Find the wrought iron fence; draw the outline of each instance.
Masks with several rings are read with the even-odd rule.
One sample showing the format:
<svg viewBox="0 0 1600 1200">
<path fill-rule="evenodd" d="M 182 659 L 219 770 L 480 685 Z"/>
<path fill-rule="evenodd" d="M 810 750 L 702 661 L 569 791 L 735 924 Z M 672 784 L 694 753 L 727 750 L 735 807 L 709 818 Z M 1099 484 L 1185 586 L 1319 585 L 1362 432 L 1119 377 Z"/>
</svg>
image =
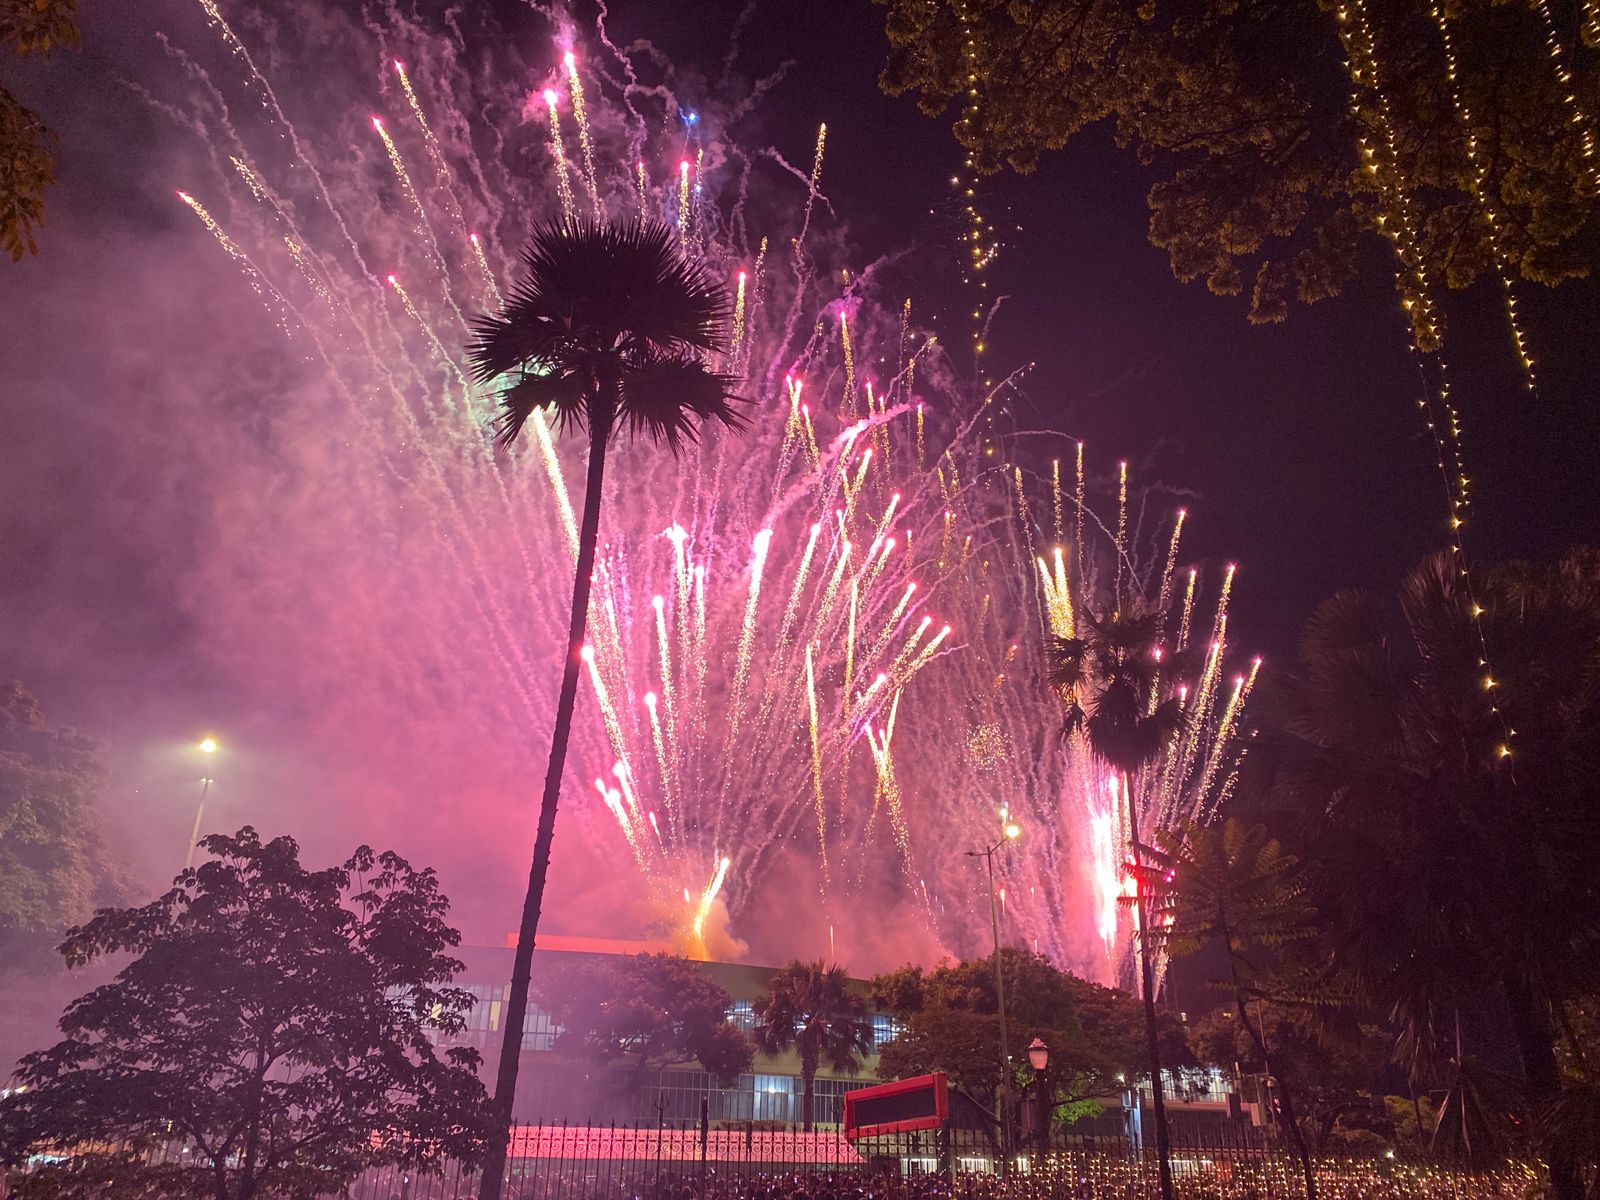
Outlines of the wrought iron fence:
<svg viewBox="0 0 1600 1200">
<path fill-rule="evenodd" d="M 1160 1194 L 1155 1154 L 1114 1138 L 1080 1138 L 1071 1147 L 1029 1148 L 1016 1152 L 1005 1173 L 992 1139 L 976 1130 L 929 1131 L 850 1141 L 837 1132 L 804 1133 L 750 1123 L 704 1130 L 644 1125 L 519 1125 L 513 1133 L 505 1194 L 511 1200 L 1147 1200 Z M 1474 1171 L 1431 1160 L 1353 1154 L 1318 1156 L 1314 1163 L 1318 1200 L 1522 1200 L 1539 1178 L 1531 1168 L 1515 1163 Z M 1220 1133 L 1209 1140 L 1194 1138 L 1172 1150 L 1172 1164 L 1178 1200 L 1305 1200 L 1306 1189 L 1300 1161 L 1279 1148 Z M 477 1175 L 448 1163 L 436 1174 L 390 1169 L 362 1176 L 349 1192 L 350 1200 L 472 1200 Z"/>
<path fill-rule="evenodd" d="M 1149 1200 L 1160 1195 L 1155 1155 L 1120 1138 L 1083 1136 L 1018 1149 L 1004 1170 L 991 1133 L 960 1128 L 849 1140 L 836 1131 L 807 1133 L 757 1122 L 725 1123 L 703 1129 L 658 1124 L 518 1124 L 511 1135 L 506 1200 Z M 1314 1162 L 1318 1200 L 1524 1200 L 1541 1179 L 1535 1169 L 1513 1162 L 1478 1171 L 1424 1158 L 1348 1154 L 1318 1156 Z M 1258 1139 L 1259 1132 L 1236 1126 L 1184 1137 L 1171 1153 L 1177 1200 L 1306 1200 L 1305 1184 L 1299 1159 Z M 341 1194 L 344 1200 L 473 1200 L 478 1174 L 452 1160 L 427 1171 L 391 1167 L 366 1173 Z M 141 1151 L 139 1161 L 169 1170 L 198 1165 L 187 1148 L 175 1142 Z"/>
</svg>

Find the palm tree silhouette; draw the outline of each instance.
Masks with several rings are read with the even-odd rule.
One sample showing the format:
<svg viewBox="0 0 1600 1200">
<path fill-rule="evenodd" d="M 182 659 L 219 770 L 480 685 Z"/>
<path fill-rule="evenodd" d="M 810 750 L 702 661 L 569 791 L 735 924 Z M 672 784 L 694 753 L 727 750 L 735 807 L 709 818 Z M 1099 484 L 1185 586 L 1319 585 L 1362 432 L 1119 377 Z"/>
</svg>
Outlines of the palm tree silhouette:
<svg viewBox="0 0 1600 1200">
<path fill-rule="evenodd" d="M 1515 1045 L 1557 1200 L 1584 1196 L 1581 1146 L 1596 1126 L 1565 1122 L 1574 1093 L 1557 1057 L 1569 1005 L 1595 993 L 1600 942 L 1600 878 L 1593 869 L 1595 768 L 1600 754 L 1600 552 L 1583 549 L 1554 564 L 1512 563 L 1483 572 L 1470 592 L 1455 558 L 1435 554 L 1409 573 L 1393 596 L 1346 590 L 1323 602 L 1304 626 L 1297 669 L 1284 681 L 1257 749 L 1261 784 L 1297 822 L 1315 903 L 1337 966 L 1357 979 L 1364 1000 L 1391 1020 L 1399 1033 L 1397 1052 L 1416 1078 L 1443 1077 L 1451 1086 L 1441 1120 L 1472 1154 L 1486 1149 L 1476 1131 L 1472 1055 L 1463 1045 L 1462 1025 L 1504 1021 Z"/>
<path fill-rule="evenodd" d="M 1258 1003 L 1277 998 L 1262 987 L 1260 966 L 1250 958 L 1250 950 L 1276 951 L 1315 939 L 1314 913 L 1296 871 L 1297 861 L 1260 825 L 1249 825 L 1230 817 L 1220 830 L 1188 822 L 1176 829 L 1156 831 L 1156 849 L 1147 852 L 1138 887 L 1157 917 L 1151 939 L 1171 956 L 1182 957 L 1220 942 L 1228 963 L 1237 1019 L 1255 1047 L 1268 1077 L 1276 1085 L 1286 1131 L 1300 1161 L 1308 1200 L 1317 1200 L 1315 1173 L 1283 1054 L 1271 1054 Z M 1298 998 L 1303 1011 L 1315 1014 L 1318 1001 L 1310 996 Z M 1258 1001 L 1257 1017 L 1251 1018 L 1250 1000 Z"/>
<path fill-rule="evenodd" d="M 795 961 L 771 978 L 766 992 L 753 1003 L 755 1041 L 764 1054 L 779 1054 L 795 1047 L 801 1060 L 803 1092 L 802 1115 L 804 1132 L 812 1132 L 814 1122 L 814 1079 L 822 1062 L 839 1072 L 854 1076 L 873 1049 L 872 1026 L 862 997 L 851 990 L 843 967 Z"/>
<path fill-rule="evenodd" d="M 521 917 L 494 1095 L 495 1117 L 479 1188 L 480 1200 L 497 1200 L 501 1192 L 534 949 L 574 708 L 596 547 L 607 448 L 614 434 L 624 429 L 674 453 L 697 433 L 697 423 L 710 420 L 735 428 L 743 424 L 732 393 L 733 379 L 706 366 L 706 359 L 721 350 L 730 307 L 725 293 L 700 266 L 682 256 L 674 232 L 658 222 L 604 223 L 582 219 L 539 227 L 523 254 L 524 275 L 499 313 L 477 318 L 469 354 L 478 383 L 511 378 L 501 395 L 496 440 L 504 447 L 515 441 L 536 408 L 552 408 L 558 428 L 587 431 L 589 446 L 584 505 L 579 532 L 569 634 L 527 892 Z"/>
<path fill-rule="evenodd" d="M 1166 615 L 1158 610 L 1142 612 L 1119 607 L 1108 615 L 1084 614 L 1081 635 L 1072 637 L 1048 637 L 1046 641 L 1047 678 L 1064 702 L 1063 737 L 1081 736 L 1093 754 L 1119 774 L 1126 803 L 1135 877 L 1142 873 L 1141 843 L 1133 781 L 1142 768 L 1160 758 L 1185 723 L 1180 700 L 1174 696 L 1163 700 L 1158 696 L 1161 660 L 1157 657 Z M 1139 885 L 1134 901 L 1160 1182 L 1163 1200 L 1173 1200 L 1169 1134 L 1162 1081 L 1151 950 L 1147 927 L 1147 888 Z"/>
</svg>

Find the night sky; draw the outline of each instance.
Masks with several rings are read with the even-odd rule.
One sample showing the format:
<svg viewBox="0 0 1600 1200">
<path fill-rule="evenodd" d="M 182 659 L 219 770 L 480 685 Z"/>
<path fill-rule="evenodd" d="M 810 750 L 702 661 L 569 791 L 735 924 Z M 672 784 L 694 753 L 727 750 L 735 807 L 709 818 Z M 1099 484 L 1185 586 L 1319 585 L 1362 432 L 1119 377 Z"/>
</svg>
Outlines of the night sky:
<svg viewBox="0 0 1600 1200">
<path fill-rule="evenodd" d="M 186 572 L 220 521 L 200 470 L 186 462 L 194 412 L 166 401 L 165 357 L 201 353 L 195 390 L 215 397 L 229 421 L 257 419 L 229 407 L 231 382 L 270 367 L 260 341 L 202 341 L 214 321 L 263 326 L 239 278 L 171 204 L 169 133 L 119 82 L 161 62 L 155 29 L 204 35 L 193 4 L 162 0 L 137 13 L 86 13 L 87 53 L 41 70 L 5 68 L 63 136 L 41 256 L 0 271 L 0 675 L 17 675 L 40 695 L 53 717 L 105 739 L 113 775 L 108 804 L 115 842 L 152 879 L 172 867 L 193 809 L 155 800 L 185 787 L 192 736 L 215 728 L 235 746 L 232 771 L 253 781 L 218 800 L 223 819 L 266 821 L 274 795 L 314 796 L 331 756 L 296 753 L 298 733 L 316 723 L 315 697 L 285 694 L 273 702 L 237 689 L 201 646 L 197 616 L 213 600 Z M 990 180 L 979 203 L 1006 236 L 990 292 L 1008 295 L 991 337 L 994 374 L 1033 363 L 1011 405 L 1020 427 L 1058 429 L 1087 441 L 1089 462 L 1108 474 L 1126 457 L 1134 478 L 1189 506 L 1188 555 L 1239 564 L 1233 625 L 1239 645 L 1287 662 L 1299 624 L 1318 601 L 1344 586 L 1389 587 L 1414 560 L 1443 545 L 1443 490 L 1415 404 L 1419 384 L 1390 280 L 1387 247 L 1369 241 L 1362 284 L 1277 326 L 1249 327 L 1241 301 L 1177 283 L 1145 236 L 1147 177 L 1099 130 L 1045 161 L 1036 175 Z M 794 162 L 807 162 L 819 119 L 830 127 L 823 188 L 845 215 L 863 260 L 910 250 L 921 263 L 918 310 L 962 344 L 966 301 L 954 283 L 948 178 L 958 156 L 948 125 L 878 91 L 883 11 L 866 2 L 785 4 L 759 4 L 744 24 L 735 74 L 752 79 L 792 65 L 739 140 L 777 146 Z M 1476 558 L 1548 557 L 1594 536 L 1598 516 L 1592 356 L 1600 291 L 1592 281 L 1552 292 L 1525 286 L 1523 304 L 1542 387 L 1536 399 L 1524 392 L 1494 290 L 1453 297 L 1448 349 L 1477 505 L 1467 544 Z M 716 83 L 741 4 L 614 3 L 608 25 L 617 44 L 644 37 Z M 195 266 L 173 287 L 121 269 L 171 255 Z M 503 839 L 510 859 L 526 853 L 516 832 Z M 472 931 L 494 941 L 491 919 Z"/>
<path fill-rule="evenodd" d="M 1377 238 L 1366 241 L 1362 280 L 1339 299 L 1293 310 L 1286 324 L 1252 327 L 1244 320 L 1245 297 L 1213 297 L 1200 281 L 1181 285 L 1146 236 L 1149 175 L 1113 147 L 1109 129 L 1097 128 L 1026 176 L 996 176 L 985 183 L 979 204 L 1005 240 L 989 292 L 1007 295 L 990 343 L 995 376 L 1032 361 L 1018 408 L 1021 426 L 1060 429 L 1084 440 L 1105 472 L 1126 457 L 1133 477 L 1192 493 L 1189 551 L 1240 565 L 1235 605 L 1239 637 L 1279 662 L 1292 658 L 1298 625 L 1319 601 L 1343 587 L 1388 587 L 1421 556 L 1444 545 L 1444 499 L 1430 439 L 1415 405 L 1421 386 L 1392 284 L 1392 255 Z M 1597 394 L 1590 361 L 1600 323 L 1600 286 L 1585 280 L 1558 291 L 1523 284 L 1520 297 L 1542 386 L 1535 399 L 1523 387 L 1495 285 L 1451 295 L 1447 352 L 1477 507 L 1466 544 L 1474 558 L 1549 557 L 1594 539 L 1600 519 Z M 791 58 L 796 65 L 764 119 L 778 144 L 804 146 L 820 116 L 828 122 L 828 186 L 864 249 L 885 253 L 915 236 L 949 241 L 944 222 L 928 214 L 945 201 L 958 150 L 949 129 L 955 114 L 926 119 L 910 96 L 887 98 L 875 84 L 885 56 L 882 8 L 864 4 L 759 6 L 741 36 L 741 64 L 756 76 Z M 717 65 L 742 4 L 700 4 L 694 23 L 673 19 L 669 4 L 615 4 L 612 23 L 642 32 L 677 57 Z M 945 325 L 965 344 L 964 302 L 947 291 Z"/>
</svg>

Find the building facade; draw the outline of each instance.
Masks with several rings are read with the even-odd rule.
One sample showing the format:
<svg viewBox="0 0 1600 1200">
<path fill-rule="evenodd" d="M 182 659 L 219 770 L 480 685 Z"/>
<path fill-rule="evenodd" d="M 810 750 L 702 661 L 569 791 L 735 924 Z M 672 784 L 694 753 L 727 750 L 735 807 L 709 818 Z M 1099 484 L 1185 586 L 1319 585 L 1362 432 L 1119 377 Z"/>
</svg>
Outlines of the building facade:
<svg viewBox="0 0 1600 1200">
<path fill-rule="evenodd" d="M 641 1124 L 671 1128 L 698 1126 L 703 1112 L 712 1124 L 796 1128 L 802 1124 L 803 1086 L 798 1055 L 757 1055 L 751 1069 L 728 1088 L 696 1065 L 669 1067 L 640 1080 L 625 1069 L 606 1070 L 562 1056 L 555 1048 L 560 1029 L 549 1014 L 530 1004 L 524 1023 L 514 1120 L 522 1123 Z M 1228 1073 L 1209 1069 L 1164 1072 L 1168 1108 L 1175 1141 L 1211 1141 L 1228 1125 L 1262 1126 L 1264 1116 L 1248 1103 L 1241 1105 L 1236 1082 Z M 491 1083 L 503 1036 L 503 1015 L 514 953 L 511 947 L 463 947 L 457 952 L 467 967 L 455 982 L 476 997 L 464 1031 L 449 1044 L 474 1046 L 483 1054 L 485 1083 Z M 1100 1115 L 1083 1117 L 1071 1127 L 1070 1136 L 1121 1139 L 1142 1147 L 1151 1128 L 1148 1080 L 1132 1082 L 1122 1094 L 1104 1097 Z M 823 1067 L 814 1081 L 814 1125 L 821 1131 L 841 1127 L 845 1093 L 877 1083 L 878 1048 L 899 1031 L 887 1014 L 871 1014 L 874 1050 L 855 1077 L 842 1075 Z M 748 1034 L 754 1028 L 754 1004 L 779 968 L 703 961 L 695 965 L 731 995 L 728 1018 Z M 550 936 L 534 952 L 533 974 L 596 956 L 659 952 L 667 947 L 655 944 Z M 851 981 L 865 997 L 866 983 Z"/>
<path fill-rule="evenodd" d="M 514 1115 L 519 1122 L 653 1122 L 671 1126 L 698 1125 L 703 1107 L 710 1121 L 798 1126 L 802 1121 L 802 1082 L 799 1058 L 793 1053 L 776 1056 L 757 1054 L 752 1069 L 728 1088 L 696 1066 L 671 1067 L 655 1073 L 641 1085 L 627 1071 L 604 1072 L 558 1054 L 555 1043 L 561 1031 L 549 1014 L 530 1004 L 523 1027 L 522 1050 Z M 474 1046 L 485 1056 L 485 1082 L 491 1082 L 503 1037 L 503 1016 L 514 952 L 510 947 L 462 947 L 457 953 L 467 966 L 455 982 L 476 997 L 465 1030 L 448 1044 Z M 709 962 L 695 964 L 730 994 L 729 1020 L 748 1034 L 754 1026 L 754 1003 L 778 968 Z M 653 953 L 666 946 L 585 938 L 543 937 L 534 953 L 534 976 L 557 965 L 599 955 Z M 819 1128 L 834 1128 L 842 1121 L 842 1098 L 847 1091 L 876 1083 L 877 1054 L 870 1055 L 855 1078 L 822 1069 L 813 1083 L 815 1122 Z M 873 1014 L 873 1047 L 891 1039 L 897 1030 L 887 1015 Z M 864 996 L 867 985 L 853 980 Z"/>
</svg>

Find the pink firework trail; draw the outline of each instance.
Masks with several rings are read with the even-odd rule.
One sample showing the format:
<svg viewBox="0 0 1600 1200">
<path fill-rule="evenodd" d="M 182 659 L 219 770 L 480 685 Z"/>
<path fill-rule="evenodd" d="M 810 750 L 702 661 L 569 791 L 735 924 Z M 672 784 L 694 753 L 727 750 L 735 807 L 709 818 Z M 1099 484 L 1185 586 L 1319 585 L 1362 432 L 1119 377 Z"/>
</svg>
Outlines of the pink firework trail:
<svg viewBox="0 0 1600 1200">
<path fill-rule="evenodd" d="M 809 180 L 737 147 L 709 105 L 685 123 L 669 91 L 628 83 L 647 67 L 614 50 L 533 48 L 518 87 L 495 90 L 484 64 L 459 68 L 429 32 L 391 18 L 382 35 L 406 64 L 377 55 L 369 29 L 344 29 L 342 62 L 382 62 L 371 78 L 340 77 L 362 115 L 322 132 L 298 128 L 221 7 L 199 0 L 237 75 L 212 91 L 267 99 L 248 123 L 215 125 L 237 170 L 185 185 L 184 199 L 308 362 L 328 486 L 352 497 L 339 552 L 392 573 L 392 594 L 361 597 L 380 655 L 341 645 L 334 677 L 312 619 L 284 627 L 281 656 L 357 692 L 400 688 L 447 746 L 484 745 L 531 779 L 553 708 L 576 534 L 570 486 L 583 472 L 582 441 L 562 442 L 541 415 L 510 455 L 492 449 L 493 394 L 471 384 L 464 357 L 470 313 L 495 304 L 517 268 L 510 253 L 535 223 L 581 209 L 664 220 L 738 299 L 727 369 L 743 376 L 755 427 L 740 436 L 714 433 L 680 460 L 620 446 L 602 526 L 579 718 L 562 816 L 624 862 L 652 919 L 691 953 L 725 953 L 781 862 L 802 861 L 819 947 L 866 890 L 919 917 L 938 946 L 982 952 L 988 908 L 965 853 L 1012 819 L 1025 834 L 1001 862 L 1009 937 L 1100 979 L 1125 979 L 1129 930 L 1121 893 L 1126 801 L 1081 744 L 1059 739 L 1059 703 L 1043 684 L 1042 645 L 1110 591 L 1171 600 L 1170 647 L 1198 639 L 1208 648 L 1184 689 L 1194 715 L 1182 742 L 1136 786 L 1148 827 L 1210 814 L 1235 780 L 1243 709 L 1253 676 L 1227 673 L 1229 569 L 1202 611 L 1199 575 L 1180 567 L 1181 513 L 1156 547 L 1128 546 L 1125 471 L 1112 519 L 1100 522 L 1086 503 L 1081 448 L 1059 447 L 1079 476 L 1025 471 L 935 339 L 916 327 L 914 305 L 853 265 L 839 235 L 820 232 L 824 137 L 819 127 Z M 285 541 L 263 549 L 285 571 L 349 567 Z M 760 170 L 778 201 L 757 212 L 748 182 Z"/>
</svg>

